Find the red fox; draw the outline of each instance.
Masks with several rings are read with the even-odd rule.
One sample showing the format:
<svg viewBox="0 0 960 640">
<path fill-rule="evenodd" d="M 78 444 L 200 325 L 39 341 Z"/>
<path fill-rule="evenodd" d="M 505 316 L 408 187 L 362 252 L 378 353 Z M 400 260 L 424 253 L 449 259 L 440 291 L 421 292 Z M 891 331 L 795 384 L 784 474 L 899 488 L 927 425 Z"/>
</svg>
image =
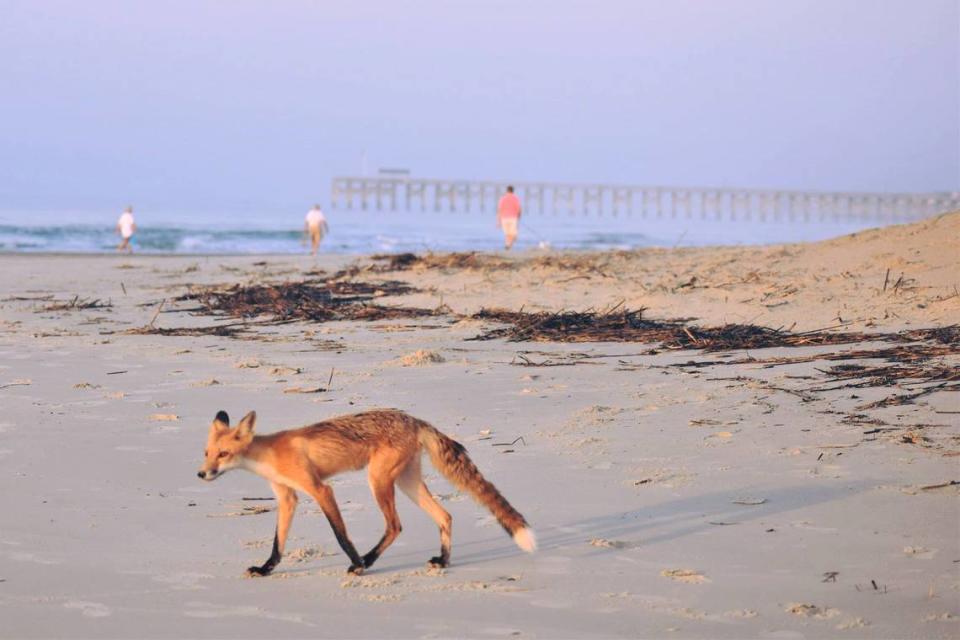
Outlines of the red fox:
<svg viewBox="0 0 960 640">
<path fill-rule="evenodd" d="M 440 528 L 441 553 L 427 563 L 433 567 L 448 567 L 451 550 L 451 516 L 434 498 L 421 477 L 421 450 L 427 450 L 433 464 L 450 482 L 489 509 L 518 546 L 526 552 L 536 551 L 536 539 L 525 519 L 480 472 L 468 456 L 464 447 L 425 422 L 398 410 L 376 410 L 327 420 L 306 427 L 262 435 L 253 435 L 257 415 L 252 410 L 232 429 L 226 412 L 219 410 L 210 427 L 204 462 L 197 476 L 211 482 L 228 470 L 242 468 L 256 473 L 269 481 L 277 500 L 278 514 L 272 553 L 263 565 L 248 567 L 247 574 L 252 577 L 269 575 L 281 559 L 298 499 L 297 491 L 304 492 L 314 498 L 328 519 L 339 545 L 350 559 L 349 573 L 360 574 L 372 565 L 401 532 L 401 524 L 395 507 L 394 484 L 428 513 Z M 371 490 L 385 518 L 386 530 L 379 542 L 364 556 L 359 555 L 349 538 L 332 489 L 324 480 L 340 472 L 361 469 L 367 465 Z"/>
</svg>

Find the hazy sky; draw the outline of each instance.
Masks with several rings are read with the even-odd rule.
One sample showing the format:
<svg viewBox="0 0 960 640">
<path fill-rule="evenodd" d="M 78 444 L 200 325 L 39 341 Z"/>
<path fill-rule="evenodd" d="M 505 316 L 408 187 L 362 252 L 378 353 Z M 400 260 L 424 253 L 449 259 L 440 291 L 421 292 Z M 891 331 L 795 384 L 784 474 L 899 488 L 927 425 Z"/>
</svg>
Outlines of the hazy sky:
<svg viewBox="0 0 960 640">
<path fill-rule="evenodd" d="M 327 195 L 331 176 L 359 173 L 364 150 L 371 172 L 382 166 L 408 167 L 418 176 L 661 184 L 895 191 L 960 190 L 960 0 L 706 0 L 362 2 L 250 1 L 0 0 L 0 208 L 99 208 L 125 204 L 191 210 L 297 207 Z"/>
</svg>

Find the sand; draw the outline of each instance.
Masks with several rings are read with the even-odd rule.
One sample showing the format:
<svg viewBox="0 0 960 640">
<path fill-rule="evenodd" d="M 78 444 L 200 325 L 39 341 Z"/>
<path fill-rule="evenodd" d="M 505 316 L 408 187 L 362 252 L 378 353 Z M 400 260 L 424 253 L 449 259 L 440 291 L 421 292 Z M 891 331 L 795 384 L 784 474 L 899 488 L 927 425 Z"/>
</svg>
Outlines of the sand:
<svg viewBox="0 0 960 640">
<path fill-rule="evenodd" d="M 240 337 L 132 335 L 123 332 L 152 322 L 159 327 L 207 326 L 217 322 L 171 300 L 196 285 L 294 280 L 319 267 L 331 274 L 353 258 L 80 256 L 0 255 L 0 637 L 542 638 L 667 637 L 687 638 L 958 637 L 960 629 L 960 500 L 960 398 L 960 393 L 937 391 L 907 404 L 864 410 L 856 408 L 902 388 L 857 388 L 806 394 L 828 364 L 818 359 L 776 368 L 757 363 L 671 368 L 689 360 L 721 362 L 744 353 L 644 352 L 652 345 L 477 342 L 483 322 L 436 317 L 416 320 L 267 325 Z M 419 269 L 357 277 L 408 281 L 424 292 L 379 302 L 431 307 L 443 304 L 462 315 L 490 306 L 548 310 L 646 306 L 651 317 L 694 318 L 697 324 L 744 322 L 806 330 L 835 325 L 874 332 L 960 323 L 960 213 L 916 224 L 866 232 L 818 244 L 754 248 L 654 249 L 628 253 L 512 255 L 501 268 Z M 400 407 L 462 440 L 480 468 L 535 527 L 542 548 L 532 556 L 516 548 L 489 515 L 430 471 L 428 483 L 454 517 L 453 566 L 441 572 L 425 568 L 439 544 L 433 522 L 403 497 L 397 498 L 404 532 L 367 575 L 352 578 L 322 514 L 304 497 L 295 517 L 287 556 L 269 579 L 245 579 L 244 568 L 267 557 L 274 527 L 273 501 L 264 480 L 236 471 L 208 484 L 196 479 L 209 422 L 220 408 L 236 418 L 255 408 L 263 433 L 373 407 Z M 352 538 L 362 552 L 378 540 L 383 525 L 362 473 L 340 476 L 333 484 Z M 871 347 L 863 345 L 750 351 L 754 359 Z M 112 306 L 46 310 L 75 298 Z M 565 366 L 529 367 L 518 356 Z"/>
</svg>

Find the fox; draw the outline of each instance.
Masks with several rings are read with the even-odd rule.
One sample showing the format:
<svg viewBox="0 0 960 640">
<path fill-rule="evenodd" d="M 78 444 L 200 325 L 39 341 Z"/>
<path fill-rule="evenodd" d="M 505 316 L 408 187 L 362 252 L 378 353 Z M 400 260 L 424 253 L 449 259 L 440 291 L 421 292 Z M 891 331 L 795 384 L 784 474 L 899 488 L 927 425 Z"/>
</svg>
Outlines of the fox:
<svg viewBox="0 0 960 640">
<path fill-rule="evenodd" d="M 210 425 L 203 463 L 197 475 L 202 480 L 213 481 L 232 469 L 246 469 L 269 481 L 277 502 L 277 519 L 271 555 L 262 565 L 248 567 L 248 577 L 268 576 L 281 561 L 300 492 L 315 499 L 328 521 L 339 545 L 350 561 L 348 574 L 359 575 L 371 567 L 401 533 L 401 525 L 395 505 L 395 485 L 433 519 L 440 531 L 440 553 L 428 561 L 429 568 L 449 567 L 451 554 L 452 517 L 438 502 L 423 480 L 421 470 L 422 452 L 427 452 L 433 465 L 457 488 L 467 493 L 489 510 L 521 550 L 532 553 L 537 549 L 536 536 L 526 520 L 480 472 L 467 454 L 465 447 L 424 421 L 396 409 L 380 409 L 328 419 L 308 426 L 255 436 L 256 412 L 250 410 L 234 428 L 226 411 L 218 411 Z M 368 479 L 372 494 L 384 516 L 386 532 L 366 555 L 360 556 L 351 541 L 328 479 L 342 472 L 359 470 L 368 468 Z"/>
</svg>

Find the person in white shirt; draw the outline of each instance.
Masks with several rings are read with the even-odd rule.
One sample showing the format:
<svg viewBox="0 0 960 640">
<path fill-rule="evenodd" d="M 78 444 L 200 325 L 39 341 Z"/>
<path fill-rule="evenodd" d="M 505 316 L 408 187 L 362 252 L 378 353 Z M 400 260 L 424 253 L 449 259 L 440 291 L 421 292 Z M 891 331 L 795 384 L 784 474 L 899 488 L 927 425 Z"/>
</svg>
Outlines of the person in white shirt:
<svg viewBox="0 0 960 640">
<path fill-rule="evenodd" d="M 133 235 L 136 230 L 136 225 L 134 219 L 132 206 L 128 206 L 121 215 L 118 220 L 116 227 L 117 233 L 121 236 L 121 241 L 117 248 L 118 251 L 132 252 L 131 240 Z"/>
<path fill-rule="evenodd" d="M 326 219 L 318 204 L 315 204 L 306 215 L 304 231 L 304 240 L 309 236 L 311 243 L 311 255 L 316 255 L 320 244 L 324 236 L 329 230 Z"/>
</svg>

